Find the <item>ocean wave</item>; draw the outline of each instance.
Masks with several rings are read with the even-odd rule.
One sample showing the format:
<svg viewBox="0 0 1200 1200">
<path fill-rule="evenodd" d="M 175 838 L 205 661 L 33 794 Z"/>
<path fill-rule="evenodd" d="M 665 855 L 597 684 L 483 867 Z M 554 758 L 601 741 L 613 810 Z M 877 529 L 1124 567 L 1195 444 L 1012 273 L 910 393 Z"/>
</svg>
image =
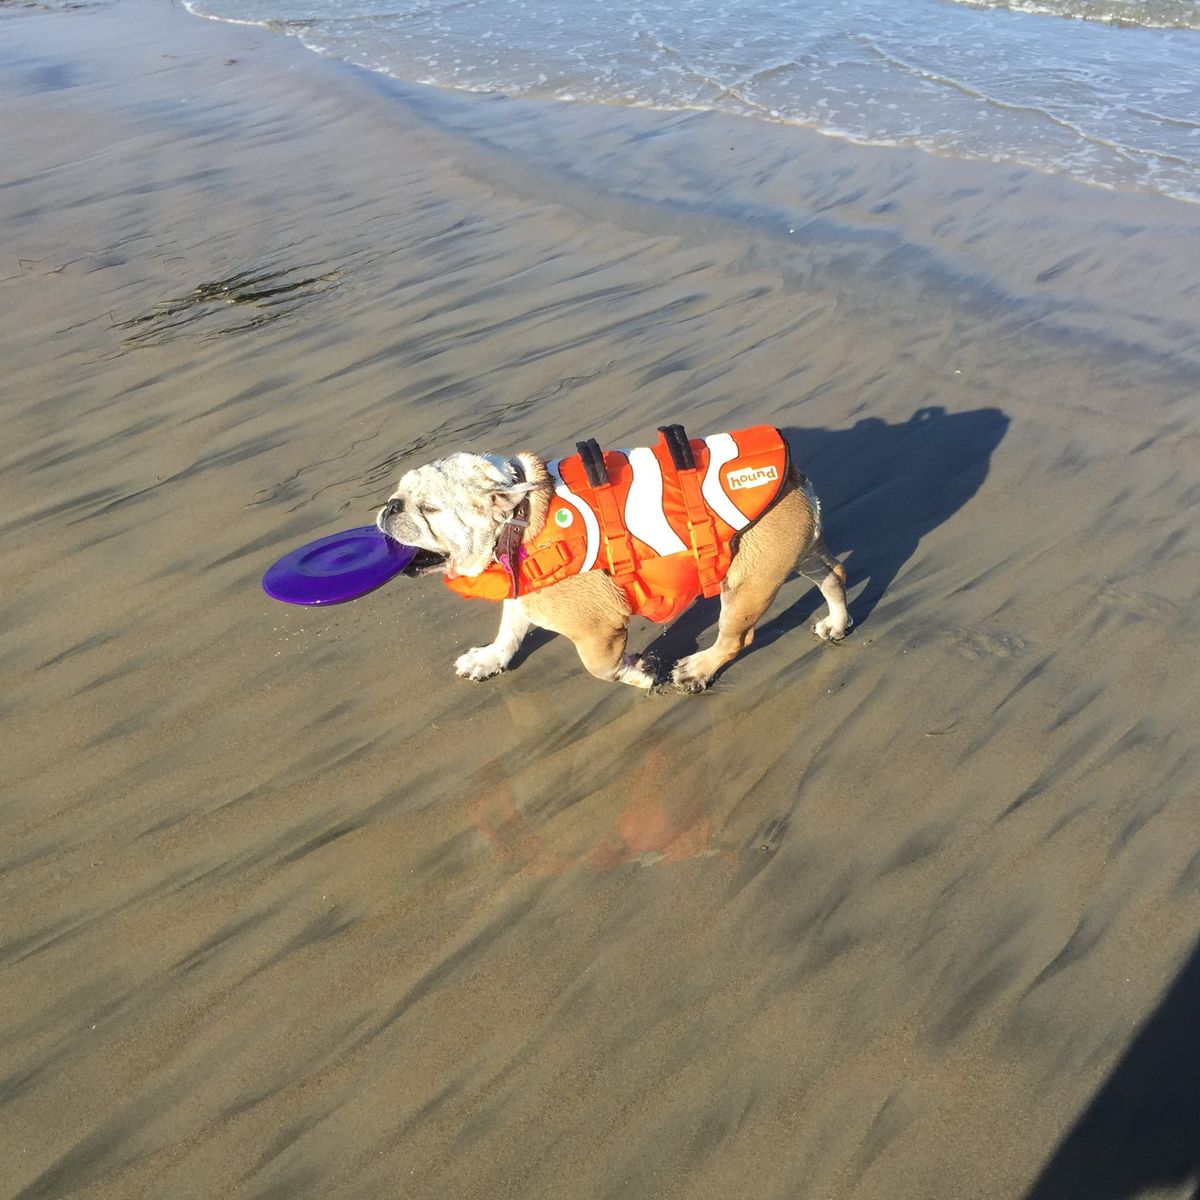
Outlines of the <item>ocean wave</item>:
<svg viewBox="0 0 1200 1200">
<path fill-rule="evenodd" d="M 995 9 L 1039 6 L 1066 16 L 1073 0 L 856 0 L 798 14 L 753 0 L 612 0 L 602 8 L 586 0 L 183 0 L 197 14 L 266 27 L 299 38 L 310 50 L 403 80 L 457 91 L 677 111 L 713 111 L 793 125 L 863 145 L 914 147 L 930 154 L 1020 165 L 1104 188 L 1149 190 L 1181 200 L 1200 201 L 1200 159 L 1194 98 L 1194 36 L 1179 29 L 1118 32 L 1100 25 L 1023 19 Z M 1121 6 L 1159 17 L 1182 0 L 1097 0 L 1089 15 Z"/>
<path fill-rule="evenodd" d="M 996 9 L 1105 23 L 1121 27 L 1200 30 L 1200 5 L 1194 0 L 949 0 L 962 6 L 983 9 Z"/>
</svg>

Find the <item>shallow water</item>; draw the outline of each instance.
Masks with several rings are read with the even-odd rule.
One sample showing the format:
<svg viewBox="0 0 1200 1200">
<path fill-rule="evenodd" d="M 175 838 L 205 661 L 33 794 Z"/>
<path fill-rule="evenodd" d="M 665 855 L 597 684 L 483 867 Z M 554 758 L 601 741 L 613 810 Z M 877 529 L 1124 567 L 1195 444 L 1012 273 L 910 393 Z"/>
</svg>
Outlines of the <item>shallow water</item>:
<svg viewBox="0 0 1200 1200">
<path fill-rule="evenodd" d="M 406 80 L 465 90 L 674 109 L 712 109 L 805 126 L 867 144 L 914 146 L 939 155 L 1022 164 L 1103 187 L 1146 189 L 1193 201 L 1200 198 L 1200 6 L 1191 0 L 1012 0 L 999 7 L 976 0 L 835 0 L 814 6 L 780 6 L 756 0 L 619 0 L 603 5 L 577 0 L 194 0 L 193 10 L 223 19 L 277 25 L 318 51 Z"/>
</svg>

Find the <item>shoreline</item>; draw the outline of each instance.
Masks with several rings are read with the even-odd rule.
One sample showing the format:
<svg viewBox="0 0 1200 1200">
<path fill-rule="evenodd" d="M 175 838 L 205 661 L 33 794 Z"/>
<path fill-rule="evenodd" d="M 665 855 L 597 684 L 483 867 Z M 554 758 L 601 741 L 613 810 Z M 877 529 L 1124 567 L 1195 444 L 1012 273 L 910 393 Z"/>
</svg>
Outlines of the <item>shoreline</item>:
<svg viewBox="0 0 1200 1200">
<path fill-rule="evenodd" d="M 1172 1156 L 1088 1133 L 1113 1086 L 1180 1033 L 1200 908 L 1192 786 L 1200 739 L 1185 717 L 1197 670 L 1197 306 L 1188 269 L 1200 222 L 1190 206 L 906 151 L 868 150 L 741 120 L 445 95 L 329 61 L 268 31 L 206 20 L 148 0 L 3 17 L 0 227 L 4 359 L 2 749 L 11 796 L 0 841 L 0 1078 L 6 1079 L 0 1149 L 19 1200 L 80 1192 L 99 1200 L 139 1197 L 596 1196 L 1003 1200 L 1061 1187 L 1080 1145 L 1095 1169 L 1184 1196 Z M 563 641 L 535 635 L 512 673 L 477 687 L 452 678 L 454 655 L 492 636 L 496 610 L 456 600 L 431 581 L 401 581 L 348 606 L 302 611 L 263 598 L 261 571 L 290 546 L 366 517 L 404 467 L 452 450 L 643 444 L 666 418 L 700 433 L 771 420 L 787 430 L 824 503 L 831 548 L 847 565 L 856 633 L 835 651 L 807 636 L 820 596 L 795 581 L 709 696 L 638 698 L 588 679 Z M 711 636 L 714 607 L 701 605 L 665 634 L 639 622 L 631 641 L 669 661 Z M 1182 1142 L 1185 1104 L 1169 1082 L 1133 1096 Z"/>
</svg>

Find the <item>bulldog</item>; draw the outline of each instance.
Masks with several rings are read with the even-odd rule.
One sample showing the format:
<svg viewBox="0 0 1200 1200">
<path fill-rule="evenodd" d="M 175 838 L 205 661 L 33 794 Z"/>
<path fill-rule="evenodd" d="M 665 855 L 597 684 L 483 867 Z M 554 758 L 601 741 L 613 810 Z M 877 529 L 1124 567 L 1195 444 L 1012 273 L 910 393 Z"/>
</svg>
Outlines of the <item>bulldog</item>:
<svg viewBox="0 0 1200 1200">
<path fill-rule="evenodd" d="M 818 585 L 829 611 L 812 628 L 822 642 L 841 642 L 852 624 L 845 598 L 845 572 L 823 543 L 820 503 L 807 477 L 795 467 L 781 433 L 769 425 L 691 440 L 678 425 L 662 427 L 656 447 L 603 452 L 594 441 L 579 442 L 576 455 L 548 461 L 529 451 L 511 455 L 455 453 L 406 473 L 377 515 L 377 526 L 394 540 L 420 548 L 411 573 L 441 573 L 452 591 L 502 603 L 500 627 L 493 643 L 465 651 L 454 663 L 458 676 L 479 682 L 506 670 L 531 626 L 559 633 L 573 641 L 584 667 L 595 677 L 649 690 L 658 680 L 648 661 L 626 651 L 628 622 L 634 613 L 667 623 L 702 594 L 721 598 L 717 637 L 711 646 L 675 662 L 670 679 L 678 690 L 700 692 L 753 638 L 754 630 L 787 578 L 796 571 Z"/>
</svg>

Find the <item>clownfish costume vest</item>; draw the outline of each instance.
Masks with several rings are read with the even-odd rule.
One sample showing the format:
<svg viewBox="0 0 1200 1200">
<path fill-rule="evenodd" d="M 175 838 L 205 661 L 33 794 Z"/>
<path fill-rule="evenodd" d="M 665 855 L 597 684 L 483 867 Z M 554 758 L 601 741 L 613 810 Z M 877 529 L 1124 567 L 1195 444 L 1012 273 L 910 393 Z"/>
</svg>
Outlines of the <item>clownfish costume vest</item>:
<svg viewBox="0 0 1200 1200">
<path fill-rule="evenodd" d="M 678 424 L 661 428 L 657 446 L 626 451 L 602 451 L 594 440 L 578 443 L 578 454 L 547 464 L 554 490 L 543 529 L 519 542 L 507 540 L 494 561 L 479 576 L 446 576 L 446 584 L 460 595 L 495 600 L 520 597 L 587 570 L 604 570 L 625 591 L 634 612 L 658 623 L 671 621 L 700 595 L 717 596 L 732 559 L 738 536 L 773 506 L 790 471 L 787 444 L 776 427 L 762 426 L 690 440 Z"/>
</svg>

